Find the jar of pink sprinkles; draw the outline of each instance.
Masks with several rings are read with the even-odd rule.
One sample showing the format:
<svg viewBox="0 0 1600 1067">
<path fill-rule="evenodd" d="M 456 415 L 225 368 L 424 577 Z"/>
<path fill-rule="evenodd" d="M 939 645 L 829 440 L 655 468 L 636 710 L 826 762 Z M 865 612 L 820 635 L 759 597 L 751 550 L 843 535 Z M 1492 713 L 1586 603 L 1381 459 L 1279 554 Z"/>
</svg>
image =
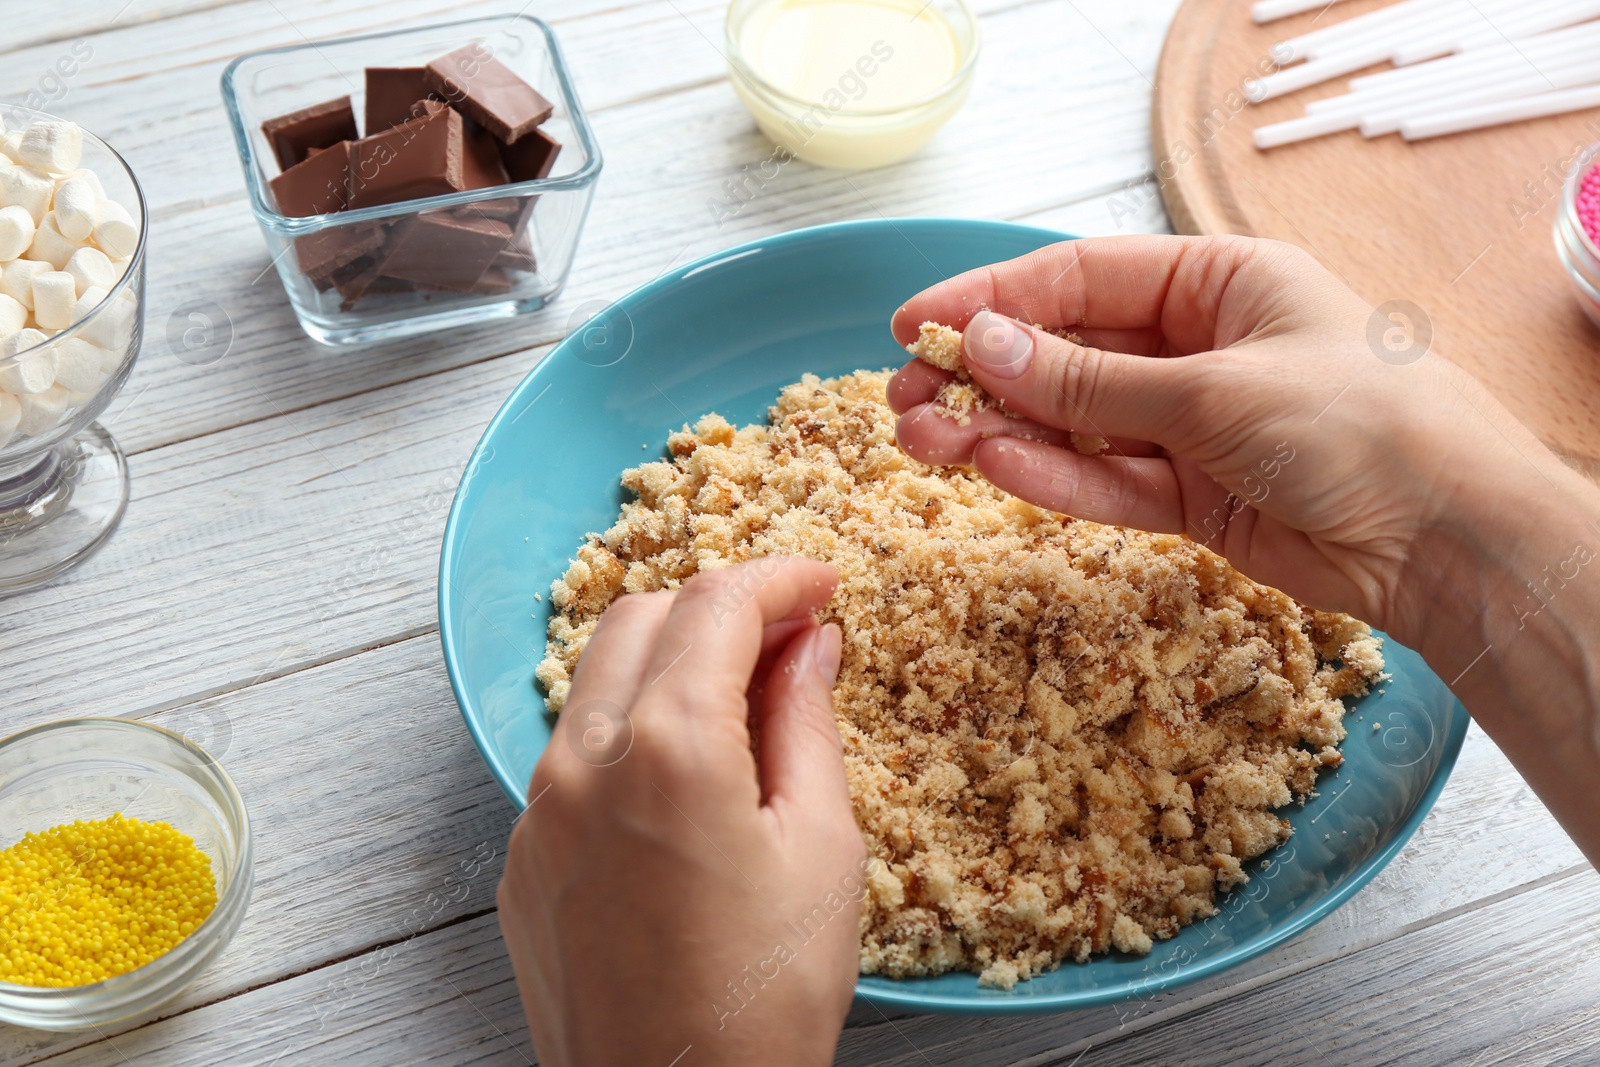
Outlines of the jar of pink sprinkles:
<svg viewBox="0 0 1600 1067">
<path fill-rule="evenodd" d="M 1555 226 L 1555 242 L 1559 256 L 1572 281 L 1580 302 L 1590 319 L 1600 326 L 1600 143 L 1583 153 L 1573 168 L 1564 186 L 1560 213 Z"/>
</svg>

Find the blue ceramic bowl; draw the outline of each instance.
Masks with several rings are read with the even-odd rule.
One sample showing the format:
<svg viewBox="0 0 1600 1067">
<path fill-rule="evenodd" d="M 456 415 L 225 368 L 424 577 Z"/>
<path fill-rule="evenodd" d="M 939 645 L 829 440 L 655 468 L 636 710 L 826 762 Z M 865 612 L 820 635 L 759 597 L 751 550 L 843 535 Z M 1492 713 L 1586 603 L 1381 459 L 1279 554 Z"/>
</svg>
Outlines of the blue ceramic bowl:
<svg viewBox="0 0 1600 1067">
<path fill-rule="evenodd" d="M 666 433 L 712 410 L 740 424 L 763 420 L 780 387 L 811 371 L 823 375 L 899 365 L 906 358 L 887 331 L 890 314 L 909 296 L 944 277 L 1064 239 L 1063 234 L 1001 222 L 903 218 L 821 226 L 753 242 L 672 271 L 622 299 L 565 340 L 522 381 L 491 422 L 467 468 L 450 514 L 442 550 L 439 605 L 441 637 L 450 678 L 468 727 L 496 780 L 518 807 L 549 732 L 543 701 L 533 682 L 550 611 L 548 591 L 588 532 L 607 529 L 623 501 L 621 470 L 664 455 Z M 1250 866 L 1252 882 L 1222 899 L 1222 911 L 1138 958 L 1115 955 L 1061 968 L 1008 991 L 980 988 L 971 973 L 910 980 L 862 977 L 857 994 L 879 1004 L 915 1010 L 991 1014 L 1043 1012 L 1132 999 L 1202 978 L 1259 955 L 1326 916 L 1368 882 L 1403 846 L 1432 806 L 1457 756 L 1467 725 L 1467 713 L 1413 652 L 1389 642 L 1385 651 L 1392 679 L 1350 713 L 1345 767 L 1322 781 L 1319 797 L 1288 813 L 1296 833 L 1287 845 Z"/>
</svg>

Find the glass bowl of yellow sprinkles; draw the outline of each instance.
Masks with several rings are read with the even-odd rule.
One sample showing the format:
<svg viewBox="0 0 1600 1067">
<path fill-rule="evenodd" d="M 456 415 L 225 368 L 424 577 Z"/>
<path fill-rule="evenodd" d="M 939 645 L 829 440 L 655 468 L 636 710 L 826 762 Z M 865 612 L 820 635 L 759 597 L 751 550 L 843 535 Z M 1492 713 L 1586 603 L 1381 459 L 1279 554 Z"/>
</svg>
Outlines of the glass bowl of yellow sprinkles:
<svg viewBox="0 0 1600 1067">
<path fill-rule="evenodd" d="M 252 884 L 252 849 L 249 819 L 242 799 L 226 773 L 203 749 L 176 733 L 140 721 L 108 718 L 67 720 L 32 728 L 0 741 L 0 1022 L 49 1030 L 80 1030 L 147 1015 L 186 988 L 229 942 L 246 912 Z"/>
</svg>

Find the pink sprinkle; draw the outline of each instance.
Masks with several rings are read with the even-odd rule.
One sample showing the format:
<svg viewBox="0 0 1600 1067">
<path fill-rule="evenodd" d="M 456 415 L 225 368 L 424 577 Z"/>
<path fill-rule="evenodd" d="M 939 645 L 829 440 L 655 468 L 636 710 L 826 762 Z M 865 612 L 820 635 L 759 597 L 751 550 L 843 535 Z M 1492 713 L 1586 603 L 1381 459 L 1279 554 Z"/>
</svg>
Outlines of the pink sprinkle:
<svg viewBox="0 0 1600 1067">
<path fill-rule="evenodd" d="M 1600 246 L 1600 164 L 1589 170 L 1580 181 L 1576 195 L 1577 216 L 1584 230 L 1595 245 Z"/>
</svg>

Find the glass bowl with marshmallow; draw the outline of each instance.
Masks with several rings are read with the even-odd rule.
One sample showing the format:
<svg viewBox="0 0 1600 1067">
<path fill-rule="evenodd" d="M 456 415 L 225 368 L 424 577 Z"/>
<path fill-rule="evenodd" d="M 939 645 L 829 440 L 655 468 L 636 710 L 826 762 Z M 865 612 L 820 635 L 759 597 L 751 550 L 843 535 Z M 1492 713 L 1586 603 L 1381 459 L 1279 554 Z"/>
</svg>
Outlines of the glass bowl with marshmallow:
<svg viewBox="0 0 1600 1067">
<path fill-rule="evenodd" d="M 0 597 L 51 581 L 96 551 L 119 522 L 130 494 L 125 456 L 108 431 L 95 421 L 124 385 L 141 345 L 146 217 L 143 194 L 130 168 L 116 150 L 70 121 L 18 105 L 0 107 Z"/>
</svg>

